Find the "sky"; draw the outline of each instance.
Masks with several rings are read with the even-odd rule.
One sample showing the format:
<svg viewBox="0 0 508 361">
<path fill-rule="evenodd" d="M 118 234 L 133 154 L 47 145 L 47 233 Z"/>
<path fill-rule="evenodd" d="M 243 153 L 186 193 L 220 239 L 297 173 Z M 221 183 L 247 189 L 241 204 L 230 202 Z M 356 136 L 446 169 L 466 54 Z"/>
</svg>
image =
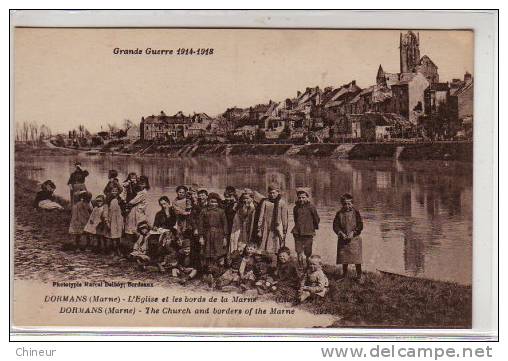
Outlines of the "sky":
<svg viewBox="0 0 508 361">
<path fill-rule="evenodd" d="M 388 72 L 399 72 L 399 35 L 402 30 L 319 30 L 221 29 L 84 29 L 16 28 L 14 40 L 14 116 L 16 122 L 33 121 L 49 126 L 53 132 L 66 132 L 82 124 L 92 132 L 107 128 L 107 123 L 121 125 L 125 118 L 139 124 L 141 117 L 156 114 L 163 110 L 166 114 L 202 112 L 214 116 L 233 106 L 245 107 L 274 100 L 279 101 L 295 96 L 297 91 L 310 87 L 340 86 L 355 79 L 361 88 L 374 84 L 379 64 Z M 441 82 L 462 77 L 465 71 L 473 72 L 473 31 L 419 31 L 421 56 L 428 55 L 438 67 Z M 213 55 L 114 55 L 113 49 L 148 49 L 213 48 Z"/>
</svg>

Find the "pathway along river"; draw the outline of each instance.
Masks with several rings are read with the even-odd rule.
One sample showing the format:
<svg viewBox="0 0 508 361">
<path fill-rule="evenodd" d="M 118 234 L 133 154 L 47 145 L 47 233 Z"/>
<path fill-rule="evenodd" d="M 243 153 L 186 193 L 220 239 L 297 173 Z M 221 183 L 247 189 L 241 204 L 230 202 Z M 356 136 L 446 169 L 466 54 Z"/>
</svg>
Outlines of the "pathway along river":
<svg viewBox="0 0 508 361">
<path fill-rule="evenodd" d="M 321 255 L 326 263 L 335 263 L 336 237 L 332 229 L 333 217 L 340 206 L 339 197 L 344 192 L 352 193 L 357 207 L 363 215 L 365 226 L 363 234 L 364 268 L 373 271 L 377 269 L 412 276 L 471 284 L 472 270 L 472 165 L 468 163 L 435 161 L 349 161 L 320 158 L 256 157 L 218 157 L 173 159 L 108 156 L 79 156 L 34 157 L 20 162 L 31 165 L 31 177 L 40 181 L 52 179 L 57 187 L 56 194 L 68 199 L 67 180 L 76 159 L 80 159 L 84 168 L 91 172 L 85 183 L 94 196 L 103 191 L 109 169 L 117 169 L 121 181 L 131 171 L 149 176 L 150 184 L 148 214 L 151 222 L 159 207 L 157 201 L 162 194 L 174 199 L 175 187 L 180 184 L 196 184 L 221 194 L 228 184 L 240 188 L 248 187 L 266 195 L 267 185 L 274 181 L 278 182 L 290 204 L 290 230 L 293 225 L 292 210 L 294 204 L 296 187 L 306 186 L 311 188 L 313 201 L 316 205 L 321 218 L 321 224 L 314 241 L 314 253 Z M 290 248 L 294 247 L 293 237 L 289 234 L 287 242 Z"/>
</svg>

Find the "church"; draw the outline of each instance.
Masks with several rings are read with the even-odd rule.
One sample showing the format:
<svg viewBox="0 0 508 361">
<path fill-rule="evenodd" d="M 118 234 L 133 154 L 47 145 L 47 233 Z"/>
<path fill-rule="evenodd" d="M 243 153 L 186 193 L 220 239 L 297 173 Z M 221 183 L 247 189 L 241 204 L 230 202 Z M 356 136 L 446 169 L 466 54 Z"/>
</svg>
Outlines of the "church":
<svg viewBox="0 0 508 361">
<path fill-rule="evenodd" d="M 399 51 L 400 63 L 400 73 L 386 73 L 380 64 L 376 77 L 376 86 L 389 88 L 392 93 L 392 98 L 389 111 L 401 115 L 415 125 L 418 123 L 418 118 L 424 113 L 425 91 L 430 85 L 439 83 L 438 66 L 426 55 L 420 58 L 420 44 L 419 33 L 415 34 L 412 30 L 404 34 L 400 33 Z"/>
</svg>

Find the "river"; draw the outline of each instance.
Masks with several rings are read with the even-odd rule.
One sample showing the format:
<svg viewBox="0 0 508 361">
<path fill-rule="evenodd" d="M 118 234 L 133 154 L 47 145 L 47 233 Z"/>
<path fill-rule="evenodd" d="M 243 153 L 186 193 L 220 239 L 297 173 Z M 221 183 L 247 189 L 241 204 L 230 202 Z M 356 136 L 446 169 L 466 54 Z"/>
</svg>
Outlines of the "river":
<svg viewBox="0 0 508 361">
<path fill-rule="evenodd" d="M 335 263 L 337 239 L 332 229 L 333 218 L 340 206 L 339 197 L 344 192 L 352 193 L 355 205 L 364 218 L 363 246 L 364 268 L 371 271 L 378 269 L 410 276 L 457 282 L 461 284 L 472 284 L 472 164 L 459 162 L 425 161 L 402 162 L 396 161 L 351 161 L 322 158 L 262 157 L 199 157 L 178 159 L 80 155 L 76 156 L 35 157 L 21 161 L 31 166 L 31 177 L 40 181 L 51 179 L 57 185 L 56 194 L 68 199 L 69 195 L 67 181 L 75 160 L 80 159 L 84 168 L 91 172 L 85 183 L 94 196 L 102 191 L 107 181 L 108 170 L 117 169 L 123 182 L 127 173 L 132 171 L 149 177 L 150 184 L 148 213 L 150 221 L 159 208 L 157 201 L 161 195 L 167 195 L 173 200 L 176 186 L 180 184 L 197 184 L 211 191 L 222 193 L 227 185 L 243 188 L 248 187 L 265 195 L 268 184 L 277 181 L 290 205 L 290 230 L 293 224 L 292 211 L 295 199 L 295 187 L 311 187 L 313 201 L 322 220 L 314 242 L 314 253 L 322 255 L 325 263 Z M 287 235 L 290 248 L 294 246 L 292 235 Z"/>
</svg>

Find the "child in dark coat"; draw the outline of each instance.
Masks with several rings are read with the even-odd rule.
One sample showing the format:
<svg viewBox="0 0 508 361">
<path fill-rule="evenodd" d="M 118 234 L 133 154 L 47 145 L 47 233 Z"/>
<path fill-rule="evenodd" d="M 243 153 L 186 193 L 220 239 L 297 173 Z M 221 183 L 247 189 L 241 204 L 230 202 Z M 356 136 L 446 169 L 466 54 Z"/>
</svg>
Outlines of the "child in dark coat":
<svg viewBox="0 0 508 361">
<path fill-rule="evenodd" d="M 219 260 L 224 260 L 226 254 L 227 246 L 228 226 L 226 216 L 224 210 L 219 207 L 220 201 L 220 196 L 215 193 L 210 193 L 208 199 L 208 207 L 201 211 L 198 227 L 200 238 L 202 257 L 202 264 L 205 281 L 213 288 L 215 281 L 213 268 L 218 265 Z"/>
<path fill-rule="evenodd" d="M 320 219 L 316 209 L 309 199 L 309 192 L 305 189 L 301 188 L 297 190 L 297 195 L 298 199 L 293 210 L 294 219 L 295 225 L 292 232 L 295 242 L 295 248 L 297 255 L 299 269 L 306 269 L 308 258 L 312 255 L 313 239 L 319 226 Z"/>
<path fill-rule="evenodd" d="M 278 254 L 277 268 L 275 272 L 275 282 L 276 299 L 281 302 L 288 302 L 294 300 L 296 296 L 296 292 L 300 283 L 300 275 L 295 264 L 291 258 L 291 253 L 289 248 L 285 247 L 280 247 Z"/>
</svg>

